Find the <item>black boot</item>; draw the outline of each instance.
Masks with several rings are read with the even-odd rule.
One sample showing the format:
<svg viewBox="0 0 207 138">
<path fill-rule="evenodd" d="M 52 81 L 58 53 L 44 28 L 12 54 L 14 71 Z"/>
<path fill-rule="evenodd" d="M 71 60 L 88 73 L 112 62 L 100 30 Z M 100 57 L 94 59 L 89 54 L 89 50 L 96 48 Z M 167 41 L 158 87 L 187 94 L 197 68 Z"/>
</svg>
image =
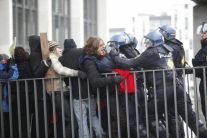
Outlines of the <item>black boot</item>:
<svg viewBox="0 0 207 138">
<path fill-rule="evenodd" d="M 200 137 L 198 138 L 207 138 L 207 129 L 204 125 L 204 124 L 199 121 L 198 130 L 199 128 L 199 135 Z"/>
<path fill-rule="evenodd" d="M 139 133 L 139 137 L 142 138 L 147 138 L 147 132 L 146 128 L 144 124 L 139 124 L 139 130 L 138 128 Z M 133 137 L 131 138 L 138 137 L 137 128 L 138 127 L 131 127 L 130 129 L 130 133 L 131 135 L 129 136 Z M 151 133 L 150 131 L 149 133 L 149 137 L 151 138 L 155 138 Z"/>
<path fill-rule="evenodd" d="M 176 127 L 176 119 L 172 118 L 168 118 L 169 122 L 168 120 L 169 124 L 168 123 L 169 128 L 170 136 L 173 138 L 177 137 L 177 133 L 176 133 L 178 129 L 178 133 L 179 138 L 185 138 L 185 134 L 184 130 L 183 123 L 180 117 L 178 115 L 178 128 L 177 130 Z"/>
</svg>

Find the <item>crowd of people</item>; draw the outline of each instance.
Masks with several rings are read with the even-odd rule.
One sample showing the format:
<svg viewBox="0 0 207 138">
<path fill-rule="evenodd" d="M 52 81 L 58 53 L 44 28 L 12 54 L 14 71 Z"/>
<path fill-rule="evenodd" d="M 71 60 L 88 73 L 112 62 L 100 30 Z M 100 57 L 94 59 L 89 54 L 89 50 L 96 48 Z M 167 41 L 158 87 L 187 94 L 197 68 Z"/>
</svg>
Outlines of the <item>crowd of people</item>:
<svg viewBox="0 0 207 138">
<path fill-rule="evenodd" d="M 66 138 L 74 137 L 79 138 L 91 138 L 89 137 L 104 138 L 108 137 L 117 138 L 135 137 L 146 138 L 148 137 L 153 138 L 157 137 L 162 138 L 176 138 L 174 137 L 184 138 L 186 134 L 184 130 L 183 121 L 185 121 L 189 128 L 193 131 L 195 135 L 201 138 L 207 138 L 207 129 L 202 121 L 197 119 L 196 114 L 192 107 L 192 103 L 189 94 L 185 90 L 184 86 L 185 74 L 196 72 L 195 75 L 201 79 L 199 87 L 202 109 L 204 115 L 206 118 L 206 91 L 206 79 L 205 68 L 199 68 L 207 65 L 207 23 L 203 23 L 199 28 L 199 32 L 202 36 L 201 43 L 202 48 L 196 55 L 192 62 L 196 69 L 186 69 L 185 53 L 182 42 L 176 38 L 176 30 L 168 25 L 162 26 L 144 36 L 143 45 L 147 48 L 141 53 L 136 49 L 137 43 L 136 37 L 130 34 L 125 32 L 112 36 L 106 45 L 102 39 L 96 36 L 92 36 L 87 39 L 83 48 L 78 48 L 73 39 L 65 39 L 64 44 L 64 50 L 56 41 L 48 41 L 49 55 L 47 59 L 42 60 L 41 43 L 40 37 L 36 35 L 29 36 L 29 40 L 30 53 L 26 52 L 24 48 L 20 47 L 16 47 L 10 58 L 5 54 L 0 54 L 0 92 L 1 126 L 0 135 L 6 138 L 12 136 L 16 138 L 40 137 L 41 138 L 49 137 Z"/>
</svg>

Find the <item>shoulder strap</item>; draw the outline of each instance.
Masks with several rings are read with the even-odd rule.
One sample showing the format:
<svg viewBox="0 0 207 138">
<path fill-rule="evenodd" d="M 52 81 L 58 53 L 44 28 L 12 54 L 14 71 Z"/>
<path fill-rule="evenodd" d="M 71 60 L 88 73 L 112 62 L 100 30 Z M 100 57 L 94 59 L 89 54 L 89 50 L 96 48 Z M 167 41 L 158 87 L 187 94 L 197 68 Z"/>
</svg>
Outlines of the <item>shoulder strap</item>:
<svg viewBox="0 0 207 138">
<path fill-rule="evenodd" d="M 173 50 L 171 47 L 165 44 L 163 44 L 163 46 L 168 52 L 172 52 Z"/>
</svg>

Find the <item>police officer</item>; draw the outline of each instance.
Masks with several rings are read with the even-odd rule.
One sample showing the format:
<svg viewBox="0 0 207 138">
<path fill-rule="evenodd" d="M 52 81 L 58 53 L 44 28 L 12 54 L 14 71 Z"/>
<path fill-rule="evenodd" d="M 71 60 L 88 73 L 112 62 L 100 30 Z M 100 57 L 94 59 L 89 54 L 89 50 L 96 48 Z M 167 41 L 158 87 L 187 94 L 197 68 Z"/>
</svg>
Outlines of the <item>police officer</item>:
<svg viewBox="0 0 207 138">
<path fill-rule="evenodd" d="M 177 39 L 176 38 L 176 30 L 170 26 L 169 25 L 165 25 L 159 28 L 161 30 L 159 30 L 162 35 L 163 35 L 164 39 L 164 43 L 170 46 L 173 50 L 172 55 L 173 53 L 173 61 L 176 68 L 184 68 L 186 64 L 185 59 L 185 52 L 183 47 L 183 43 Z M 182 70 L 177 70 L 177 74 L 179 78 L 182 78 Z"/>
<path fill-rule="evenodd" d="M 203 66 L 207 66 L 207 23 L 205 22 L 203 22 L 202 25 L 200 25 L 197 29 L 197 33 L 201 35 L 201 48 L 195 56 L 195 57 L 196 58 L 192 59 L 192 63 L 194 67 L 201 66 L 201 67 Z M 202 111 L 206 119 L 206 111 L 205 102 L 206 104 L 205 99 L 206 99 L 205 97 L 205 93 L 204 86 L 206 85 L 206 81 L 205 83 L 203 73 L 203 68 L 198 68 L 200 69 L 196 69 L 196 75 L 195 73 L 196 77 L 197 77 L 201 79 L 199 86 L 200 95 L 201 99 Z M 205 75 L 207 76 L 206 73 Z"/>
<path fill-rule="evenodd" d="M 145 126 L 143 120 L 144 122 L 144 117 L 145 113 L 144 108 L 145 110 L 144 101 L 144 90 L 142 82 L 140 78 L 141 78 L 140 74 L 138 73 L 136 73 L 136 83 L 138 91 L 138 92 L 136 95 L 135 93 L 131 94 L 128 95 L 128 106 L 130 110 L 129 111 L 129 121 L 130 127 L 131 137 L 137 137 L 137 131 L 136 133 L 137 128 L 136 116 L 136 111 L 135 96 L 137 95 L 138 100 L 139 124 L 139 136 L 142 138 L 147 137 L 147 134 Z M 109 46 L 110 44 L 119 51 L 119 55 L 120 57 L 129 59 L 134 60 L 131 58 L 134 58 L 141 54 L 139 52 L 136 48 L 138 42 L 137 41 L 136 37 L 131 34 L 123 32 L 124 33 L 117 34 L 111 37 L 110 41 L 108 42 Z M 125 95 L 121 95 L 124 97 L 125 97 Z M 135 68 L 138 69 L 138 67 Z M 149 136 L 152 137 L 152 135 Z"/>
<path fill-rule="evenodd" d="M 165 25 L 161 27 L 160 26 L 159 30 L 162 35 L 163 35 L 164 39 L 164 43 L 171 47 L 173 49 L 172 54 L 174 64 L 176 68 L 184 68 L 185 66 L 185 52 L 183 47 L 183 43 L 177 39 L 176 38 L 176 30 L 170 26 L 169 25 Z M 170 131 L 172 137 L 176 137 L 176 120 L 175 113 L 173 109 L 175 108 L 173 106 L 168 114 L 169 127 L 169 131 Z M 185 136 L 183 124 L 180 117 L 178 115 L 178 124 L 179 136 L 180 138 L 184 138 Z M 182 70 L 176 70 L 177 72 L 178 77 L 181 81 L 183 80 L 182 73 L 183 75 Z"/>
<path fill-rule="evenodd" d="M 154 91 L 153 93 L 154 93 L 155 98 L 151 99 L 148 103 L 148 111 L 149 125 L 151 130 L 155 133 L 157 132 L 156 129 L 156 125 L 155 104 L 157 105 L 157 109 L 158 117 L 159 118 L 165 113 L 164 108 L 165 110 L 164 99 L 164 92 L 166 92 L 167 104 L 168 106 L 174 104 L 174 101 L 172 97 L 174 97 L 173 78 L 173 71 L 167 70 L 165 69 L 173 69 L 174 65 L 172 59 L 172 48 L 166 45 L 163 45 L 164 43 L 162 39 L 162 35 L 158 32 L 154 31 L 149 33 L 145 36 L 145 40 L 144 42 L 147 48 L 139 57 L 138 56 L 136 62 L 134 65 L 135 67 L 139 65 L 140 66 L 145 70 L 149 70 L 146 73 L 146 82 L 148 87 L 152 87 Z M 196 124 L 196 117 L 195 113 L 192 108 L 192 104 L 188 96 L 187 103 L 187 113 L 188 125 L 191 129 L 197 136 L 199 134 L 200 138 L 206 138 L 207 136 L 207 130 L 204 126 L 199 120 L 198 124 L 198 128 L 199 132 L 198 132 L 197 133 Z M 185 103 L 184 98 L 185 94 L 183 86 L 184 85 L 180 85 L 176 80 L 176 89 L 177 109 L 179 114 L 183 119 L 183 120 L 187 121 L 185 117 Z M 163 125 L 158 120 L 158 125 L 159 125 L 158 129 L 159 135 L 160 138 L 165 138 L 166 136 L 166 131 Z M 151 70 L 155 70 L 158 69 L 157 71 L 149 71 Z M 164 75 L 165 77 L 165 83 L 164 80 Z M 157 80 L 155 81 L 152 80 Z M 163 86 L 165 85 L 166 87 Z"/>
</svg>

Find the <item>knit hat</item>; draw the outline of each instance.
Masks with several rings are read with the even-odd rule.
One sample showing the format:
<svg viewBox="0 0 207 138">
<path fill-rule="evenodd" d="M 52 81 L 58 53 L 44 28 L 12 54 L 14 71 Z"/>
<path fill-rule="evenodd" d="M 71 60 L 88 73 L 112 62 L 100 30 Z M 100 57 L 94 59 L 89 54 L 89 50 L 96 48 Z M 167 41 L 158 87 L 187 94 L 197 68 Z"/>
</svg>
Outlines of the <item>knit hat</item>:
<svg viewBox="0 0 207 138">
<path fill-rule="evenodd" d="M 59 46 L 59 44 L 57 42 L 53 41 L 49 41 L 48 44 L 49 49 L 51 52 L 54 48 Z"/>
</svg>

